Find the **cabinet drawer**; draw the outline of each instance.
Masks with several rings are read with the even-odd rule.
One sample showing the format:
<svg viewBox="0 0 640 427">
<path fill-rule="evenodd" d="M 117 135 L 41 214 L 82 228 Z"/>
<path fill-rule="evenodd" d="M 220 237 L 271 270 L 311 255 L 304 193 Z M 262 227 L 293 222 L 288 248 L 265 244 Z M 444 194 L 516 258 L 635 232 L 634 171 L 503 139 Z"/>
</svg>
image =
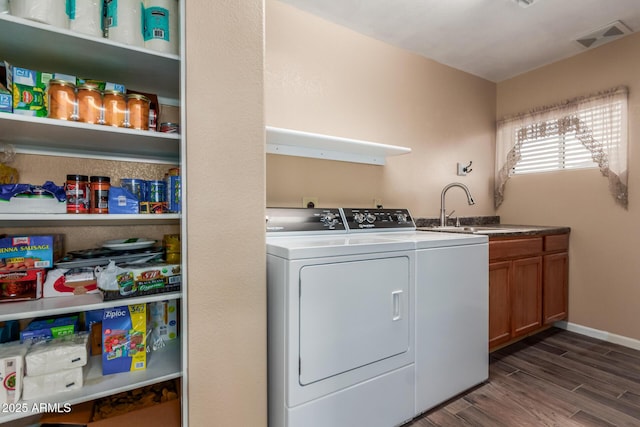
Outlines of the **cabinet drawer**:
<svg viewBox="0 0 640 427">
<path fill-rule="evenodd" d="M 568 251 L 569 243 L 569 234 L 567 233 L 565 234 L 553 235 L 549 235 L 544 237 L 544 251 Z"/>
<path fill-rule="evenodd" d="M 543 248 L 543 237 L 530 238 L 513 240 L 505 240 L 489 241 L 489 259 L 491 260 L 511 258 L 540 254 Z"/>
</svg>

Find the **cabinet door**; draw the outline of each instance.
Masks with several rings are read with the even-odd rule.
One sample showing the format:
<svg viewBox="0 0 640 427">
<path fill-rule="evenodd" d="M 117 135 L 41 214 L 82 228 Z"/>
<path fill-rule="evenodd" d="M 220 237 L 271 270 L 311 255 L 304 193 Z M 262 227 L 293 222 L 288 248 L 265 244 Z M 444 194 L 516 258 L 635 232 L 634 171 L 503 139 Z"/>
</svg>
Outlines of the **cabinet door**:
<svg viewBox="0 0 640 427">
<path fill-rule="evenodd" d="M 489 263 L 489 349 L 507 341 L 511 338 L 511 298 L 509 285 L 511 274 L 511 261 Z"/>
<path fill-rule="evenodd" d="M 543 265 L 543 316 L 544 324 L 548 324 L 566 318 L 568 311 L 568 253 L 564 252 L 544 256 Z"/>
<path fill-rule="evenodd" d="M 511 326 L 513 338 L 533 331 L 542 325 L 542 256 L 514 260 L 512 263 L 511 293 L 512 303 L 512 319 Z"/>
</svg>

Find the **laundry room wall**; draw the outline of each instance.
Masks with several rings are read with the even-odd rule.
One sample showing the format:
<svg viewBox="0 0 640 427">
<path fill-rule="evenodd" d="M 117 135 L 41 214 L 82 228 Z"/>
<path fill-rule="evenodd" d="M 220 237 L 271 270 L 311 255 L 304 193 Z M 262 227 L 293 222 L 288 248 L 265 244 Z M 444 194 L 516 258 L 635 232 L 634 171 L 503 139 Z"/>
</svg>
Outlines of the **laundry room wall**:
<svg viewBox="0 0 640 427">
<path fill-rule="evenodd" d="M 375 199 L 380 199 L 385 207 L 408 207 L 416 217 L 438 217 L 441 191 L 447 183 L 458 181 L 468 185 L 477 203 L 469 207 L 461 190 L 453 188 L 447 197 L 447 210 L 456 210 L 456 215 L 494 215 L 492 182 L 493 182 L 495 127 L 495 84 L 491 82 L 364 36 L 274 0 L 266 0 L 265 108 L 266 124 L 270 126 L 409 147 L 413 153 L 388 158 L 386 165 L 380 166 L 267 154 L 267 206 L 302 206 L 303 196 L 317 197 L 320 207 L 343 206 L 372 207 Z M 456 176 L 456 163 L 473 161 L 471 174 L 462 177 Z"/>
</svg>

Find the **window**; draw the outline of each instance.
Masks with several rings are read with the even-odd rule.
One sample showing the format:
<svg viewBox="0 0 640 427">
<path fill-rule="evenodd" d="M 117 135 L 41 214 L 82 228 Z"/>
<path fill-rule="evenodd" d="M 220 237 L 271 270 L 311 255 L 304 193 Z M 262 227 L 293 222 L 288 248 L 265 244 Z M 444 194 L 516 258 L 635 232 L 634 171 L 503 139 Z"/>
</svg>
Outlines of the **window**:
<svg viewBox="0 0 640 427">
<path fill-rule="evenodd" d="M 627 108 L 628 88 L 618 87 L 597 94 L 568 100 L 551 106 L 539 108 L 503 119 L 497 122 L 496 140 L 496 164 L 494 198 L 494 204 L 497 209 L 504 199 L 504 189 L 507 181 L 513 174 L 524 174 L 593 167 L 597 167 L 609 182 L 609 189 L 616 202 L 627 209 L 628 204 L 627 171 Z"/>
<path fill-rule="evenodd" d="M 580 135 L 590 134 L 591 138 L 596 141 L 603 141 L 608 140 L 614 145 L 618 145 L 619 141 L 622 136 L 622 102 L 616 102 L 580 111 L 575 115 L 582 124 L 583 128 L 579 134 L 573 129 L 564 129 L 558 124 L 559 120 L 553 120 L 538 124 L 529 125 L 525 132 L 527 136 L 522 141 L 520 147 L 520 159 L 513 169 L 513 174 L 522 174 L 585 168 L 598 168 L 598 164 L 594 159 L 591 152 L 580 139 Z M 544 132 L 536 131 L 537 126 L 544 128 Z M 607 123 L 603 123 L 603 117 L 607 117 Z M 520 128 L 515 132 L 523 132 Z M 590 123 L 589 127 L 584 123 Z"/>
</svg>

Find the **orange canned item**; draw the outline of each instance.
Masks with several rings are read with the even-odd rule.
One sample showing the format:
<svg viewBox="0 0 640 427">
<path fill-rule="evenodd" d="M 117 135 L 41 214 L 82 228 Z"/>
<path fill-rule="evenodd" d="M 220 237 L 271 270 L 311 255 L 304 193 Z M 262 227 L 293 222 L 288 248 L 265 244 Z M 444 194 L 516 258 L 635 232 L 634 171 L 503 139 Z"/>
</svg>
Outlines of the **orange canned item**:
<svg viewBox="0 0 640 427">
<path fill-rule="evenodd" d="M 149 130 L 149 118 L 150 100 L 146 97 L 140 94 L 131 94 L 127 96 L 128 123 L 126 124 L 131 128 L 141 130 Z"/>
<path fill-rule="evenodd" d="M 92 124 L 98 124 L 102 123 L 102 93 L 94 86 L 85 84 L 78 87 L 77 90 L 78 120 L 79 121 Z"/>
<path fill-rule="evenodd" d="M 113 90 L 103 92 L 103 124 L 110 126 L 121 127 L 126 127 L 126 118 L 127 104 L 124 93 Z"/>
<path fill-rule="evenodd" d="M 76 120 L 76 100 L 75 85 L 67 81 L 56 79 L 51 79 L 48 84 L 48 117 L 56 119 L 67 120 Z"/>
</svg>

